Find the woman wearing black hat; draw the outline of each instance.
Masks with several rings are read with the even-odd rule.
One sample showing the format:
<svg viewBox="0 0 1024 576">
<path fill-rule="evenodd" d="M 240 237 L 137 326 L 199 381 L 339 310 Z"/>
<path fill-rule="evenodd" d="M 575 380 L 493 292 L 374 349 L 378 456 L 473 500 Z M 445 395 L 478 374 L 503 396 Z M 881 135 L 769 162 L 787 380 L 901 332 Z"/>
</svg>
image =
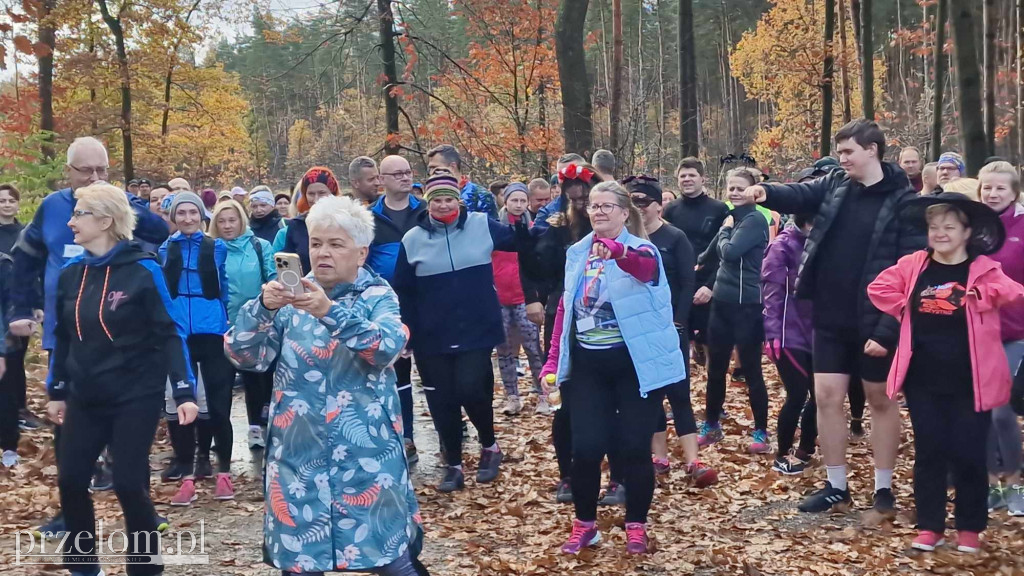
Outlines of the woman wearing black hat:
<svg viewBox="0 0 1024 576">
<path fill-rule="evenodd" d="M 927 224 L 929 249 L 909 254 L 881 273 L 868 287 L 868 296 L 877 308 L 901 321 L 899 342 L 886 390 L 892 399 L 902 390 L 906 398 L 914 432 L 915 450 L 914 485 L 919 533 L 911 546 L 929 552 L 944 543 L 948 471 L 952 472 L 956 492 L 955 525 L 958 532 L 957 549 L 963 552 L 975 552 L 980 548 L 979 534 L 987 525 L 987 475 L 986 448 L 992 409 L 1008 403 L 1011 385 L 1009 369 L 1001 340 L 999 307 L 1024 296 L 1024 287 L 1010 279 L 988 255 L 999 250 L 1005 237 L 1003 226 L 994 210 L 957 193 L 943 193 L 911 200 L 904 212 L 905 219 Z"/>
</svg>

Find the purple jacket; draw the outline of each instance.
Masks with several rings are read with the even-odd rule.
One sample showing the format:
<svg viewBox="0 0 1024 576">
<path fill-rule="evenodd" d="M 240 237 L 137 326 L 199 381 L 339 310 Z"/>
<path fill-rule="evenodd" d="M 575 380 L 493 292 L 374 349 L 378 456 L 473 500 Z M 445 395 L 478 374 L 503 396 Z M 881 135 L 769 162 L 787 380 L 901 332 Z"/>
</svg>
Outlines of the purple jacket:
<svg viewBox="0 0 1024 576">
<path fill-rule="evenodd" d="M 796 281 L 806 236 L 802 231 L 794 226 L 788 226 L 779 234 L 774 242 L 769 245 L 762 264 L 761 275 L 761 283 L 764 311 L 764 328 L 766 341 L 779 340 L 782 348 L 811 351 L 812 335 L 812 303 L 808 300 L 798 300 L 796 296 Z"/>
<path fill-rule="evenodd" d="M 1006 232 L 1006 240 L 1000 250 L 990 256 L 994 260 L 1001 264 L 1003 272 L 1017 283 L 1024 283 L 1024 206 L 1015 202 L 999 215 Z M 1024 339 L 1024 302 L 1017 301 L 1002 307 L 999 311 L 1001 322 L 1002 340 L 1006 342 Z"/>
</svg>

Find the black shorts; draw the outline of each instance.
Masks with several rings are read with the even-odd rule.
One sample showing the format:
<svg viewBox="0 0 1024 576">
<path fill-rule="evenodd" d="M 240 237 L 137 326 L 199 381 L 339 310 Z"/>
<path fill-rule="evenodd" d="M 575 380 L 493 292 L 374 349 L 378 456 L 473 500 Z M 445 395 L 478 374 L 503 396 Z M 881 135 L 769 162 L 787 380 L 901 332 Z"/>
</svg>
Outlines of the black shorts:
<svg viewBox="0 0 1024 576">
<path fill-rule="evenodd" d="M 815 328 L 813 346 L 813 367 L 815 373 L 847 374 L 858 377 L 863 381 L 876 383 L 886 382 L 893 358 L 893 350 L 884 357 L 873 357 L 865 355 L 863 351 L 866 342 L 854 330 L 846 332 Z"/>
<path fill-rule="evenodd" d="M 691 340 L 700 344 L 707 344 L 707 331 L 709 322 L 711 303 L 691 306 L 689 314 L 689 321 L 688 325 Z"/>
</svg>

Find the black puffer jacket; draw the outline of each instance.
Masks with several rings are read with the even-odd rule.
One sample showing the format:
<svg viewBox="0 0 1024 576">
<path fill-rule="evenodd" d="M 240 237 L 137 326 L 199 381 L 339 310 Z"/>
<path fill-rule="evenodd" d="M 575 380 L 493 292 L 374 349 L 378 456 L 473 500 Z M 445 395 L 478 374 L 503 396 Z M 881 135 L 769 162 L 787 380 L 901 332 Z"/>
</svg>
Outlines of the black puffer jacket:
<svg viewBox="0 0 1024 576">
<path fill-rule="evenodd" d="M 874 340 L 891 351 L 898 342 L 899 325 L 896 319 L 877 310 L 867 297 L 866 287 L 883 270 L 895 264 L 900 257 L 925 248 L 928 244 L 924 228 L 902 220 L 899 215 L 904 204 L 916 196 L 905 172 L 893 163 L 882 163 L 884 178 L 895 181 L 895 190 L 883 202 L 873 230 L 865 230 L 862 237 L 850 238 L 849 242 L 865 242 L 868 250 L 859 285 L 858 311 L 861 338 Z M 785 213 L 816 213 L 801 259 L 797 287 L 797 297 L 812 300 L 815 292 L 816 266 L 844 266 L 843 262 L 819 262 L 816 258 L 818 250 L 852 186 L 863 186 L 851 180 L 844 171 L 839 170 L 811 182 L 782 185 L 763 185 L 767 193 L 763 206 Z"/>
</svg>

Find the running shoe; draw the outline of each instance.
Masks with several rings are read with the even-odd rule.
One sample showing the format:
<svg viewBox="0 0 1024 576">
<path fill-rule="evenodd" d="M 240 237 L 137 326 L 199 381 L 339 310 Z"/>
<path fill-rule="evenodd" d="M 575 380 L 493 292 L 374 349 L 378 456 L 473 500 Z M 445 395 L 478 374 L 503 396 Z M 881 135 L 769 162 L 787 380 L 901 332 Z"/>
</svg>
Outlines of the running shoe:
<svg viewBox="0 0 1024 576">
<path fill-rule="evenodd" d="M 165 532 L 170 528 L 170 523 L 168 519 L 159 515 L 156 515 L 156 528 L 160 533 Z"/>
<path fill-rule="evenodd" d="M 626 549 L 628 554 L 645 554 L 649 552 L 649 540 L 646 531 L 645 523 L 626 523 L 625 526 L 627 541 Z"/>
<path fill-rule="evenodd" d="M 653 464 L 656 475 L 663 475 L 668 474 L 671 470 L 671 464 L 668 458 L 664 458 L 652 457 Z"/>
<path fill-rule="evenodd" d="M 705 352 L 705 347 L 699 344 L 695 343 L 693 344 L 691 354 L 691 363 L 696 366 L 705 367 L 707 362 L 707 358 Z"/>
<path fill-rule="evenodd" d="M 863 426 L 863 422 L 861 418 L 852 418 L 850 425 L 850 436 L 853 441 L 858 441 L 864 438 L 865 434 Z"/>
<path fill-rule="evenodd" d="M 35 530 L 34 535 L 38 537 L 42 537 L 53 538 L 58 537 L 66 532 L 66 528 L 62 513 L 58 512 L 55 516 L 46 523 Z"/>
<path fill-rule="evenodd" d="M 161 474 L 161 482 L 179 481 L 186 475 L 191 473 L 189 467 L 181 463 L 176 459 L 172 459 L 169 465 Z"/>
<path fill-rule="evenodd" d="M 770 452 L 771 450 L 770 440 L 766 431 L 767 430 L 755 430 L 752 434 L 752 439 L 748 449 L 751 454 L 764 454 Z"/>
<path fill-rule="evenodd" d="M 437 487 L 438 492 L 449 493 L 465 488 L 464 474 L 461 468 L 453 466 L 447 466 L 444 477 L 442 481 Z"/>
<path fill-rule="evenodd" d="M 41 419 L 26 408 L 19 409 L 18 417 L 19 427 L 22 431 L 32 431 L 41 428 L 44 424 Z"/>
<path fill-rule="evenodd" d="M 407 466 L 412 466 L 418 463 L 419 457 L 417 448 L 413 440 L 408 438 L 404 438 L 404 444 L 407 462 Z"/>
<path fill-rule="evenodd" d="M 250 450 L 265 449 L 265 443 L 263 429 L 258 425 L 250 425 L 248 435 L 248 445 Z"/>
<path fill-rule="evenodd" d="M 556 492 L 556 503 L 569 503 L 573 502 L 573 496 L 571 482 L 569 478 L 563 478 L 559 483 Z"/>
<path fill-rule="evenodd" d="M 709 446 L 720 441 L 724 438 L 724 434 L 719 423 L 711 424 L 706 421 L 702 423 L 698 436 L 698 445 L 701 447 Z"/>
<path fill-rule="evenodd" d="M 191 478 L 183 480 L 178 492 L 173 496 L 170 502 L 171 506 L 180 506 L 178 507 L 190 506 L 197 498 L 194 482 Z"/>
<path fill-rule="evenodd" d="M 20 461 L 20 458 L 16 452 L 11 450 L 5 450 L 0 458 L 0 463 L 6 468 L 12 468 L 18 465 Z"/>
<path fill-rule="evenodd" d="M 624 506 L 626 501 L 626 487 L 622 484 L 612 481 L 610 481 L 606 488 L 603 496 L 598 502 L 598 506 Z"/>
<path fill-rule="evenodd" d="M 1024 486 L 1020 485 L 1014 485 L 1006 490 L 1005 494 L 1006 506 L 1008 510 L 1008 514 L 1013 517 L 1019 517 L 1024 516 Z"/>
<path fill-rule="evenodd" d="M 113 483 L 112 472 L 109 465 L 102 461 L 96 463 L 95 470 L 89 488 L 90 492 L 110 491 L 113 487 Z"/>
<path fill-rule="evenodd" d="M 988 497 L 988 512 L 993 512 L 996 510 L 1007 507 L 1007 490 L 1002 487 L 1001 484 L 997 483 L 989 486 Z"/>
<path fill-rule="evenodd" d="M 921 530 L 918 535 L 913 541 L 911 545 L 913 549 L 924 551 L 933 551 L 938 547 L 942 546 L 945 542 L 942 534 L 925 530 Z"/>
<path fill-rule="evenodd" d="M 477 483 L 489 483 L 494 481 L 498 476 L 500 472 L 500 465 L 503 459 L 503 455 L 500 450 L 494 451 L 482 448 L 481 452 L 479 465 L 476 478 Z"/>
<path fill-rule="evenodd" d="M 687 472 L 696 487 L 703 489 L 717 483 L 718 479 L 718 473 L 714 469 L 698 460 L 696 460 L 687 467 Z"/>
<path fill-rule="evenodd" d="M 596 526 L 596 522 L 583 522 L 579 520 L 574 520 L 570 537 L 561 547 L 561 552 L 565 554 L 578 554 L 583 548 L 594 546 L 601 541 L 601 535 Z"/>
<path fill-rule="evenodd" d="M 216 484 L 214 498 L 216 500 L 233 500 L 235 496 L 230 473 L 218 473 L 216 477 Z"/>
<path fill-rule="evenodd" d="M 509 395 L 506 400 L 505 405 L 502 409 L 502 412 L 507 415 L 516 415 L 520 413 L 522 409 L 522 403 L 518 395 Z"/>
<path fill-rule="evenodd" d="M 896 502 L 895 497 L 891 489 L 883 488 L 876 491 L 873 496 L 873 509 L 879 513 L 890 517 L 894 517 L 896 512 Z"/>
<path fill-rule="evenodd" d="M 547 400 L 546 396 L 541 392 L 536 407 L 536 413 L 539 415 L 549 415 L 554 412 Z"/>
<path fill-rule="evenodd" d="M 957 540 L 957 550 L 966 553 L 976 553 L 981 549 L 980 534 L 976 532 L 958 531 Z"/>
<path fill-rule="evenodd" d="M 803 500 L 797 508 L 802 512 L 816 513 L 829 511 L 835 506 L 841 504 L 851 504 L 852 500 L 848 490 L 841 490 L 833 487 L 830 482 L 826 482 L 825 487 L 813 493 Z"/>
<path fill-rule="evenodd" d="M 196 481 L 202 480 L 208 478 L 214 477 L 210 456 L 208 454 L 204 456 L 202 455 L 196 457 L 194 476 Z"/>
<path fill-rule="evenodd" d="M 794 457 L 790 456 L 783 456 L 776 458 L 772 466 L 773 470 L 781 474 L 789 476 L 799 475 L 802 474 L 806 467 L 806 464 Z"/>
</svg>

